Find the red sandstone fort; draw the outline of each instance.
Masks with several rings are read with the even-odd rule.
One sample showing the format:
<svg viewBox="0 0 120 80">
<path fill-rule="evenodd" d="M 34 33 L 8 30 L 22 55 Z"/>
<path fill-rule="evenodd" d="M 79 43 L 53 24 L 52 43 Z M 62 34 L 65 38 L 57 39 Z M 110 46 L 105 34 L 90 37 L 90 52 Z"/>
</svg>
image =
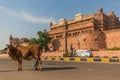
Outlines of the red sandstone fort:
<svg viewBox="0 0 120 80">
<path fill-rule="evenodd" d="M 115 15 L 113 11 L 108 14 L 105 14 L 102 8 L 100 8 L 97 13 L 91 14 L 85 16 L 80 13 L 75 15 L 75 17 L 71 20 L 60 19 L 56 24 L 50 23 L 50 30 L 48 31 L 52 40 L 50 46 L 53 50 L 62 52 L 63 51 L 65 50 L 65 36 L 67 39 L 67 50 L 68 48 L 68 51 L 71 46 L 75 49 L 81 49 L 98 50 L 102 50 L 107 48 L 120 47 L 120 23 L 119 18 Z"/>
<path fill-rule="evenodd" d="M 48 31 L 52 39 L 50 44 L 49 45 L 50 49 L 51 47 L 53 51 L 65 52 L 66 47 L 68 51 L 69 51 L 71 47 L 74 49 L 80 49 L 97 50 L 102 50 L 108 48 L 112 48 L 116 47 L 120 48 L 120 23 L 119 18 L 115 15 L 113 11 L 108 14 L 106 14 L 104 13 L 102 8 L 100 8 L 97 13 L 91 14 L 85 16 L 80 13 L 75 15 L 75 16 L 72 20 L 60 19 L 56 24 L 50 23 L 50 30 Z M 20 44 L 25 45 L 27 45 L 28 41 L 26 38 L 20 39 L 11 37 L 13 36 L 11 34 L 10 39 L 10 43 L 14 45 Z M 64 45 L 67 45 L 67 47 L 66 46 Z"/>
</svg>

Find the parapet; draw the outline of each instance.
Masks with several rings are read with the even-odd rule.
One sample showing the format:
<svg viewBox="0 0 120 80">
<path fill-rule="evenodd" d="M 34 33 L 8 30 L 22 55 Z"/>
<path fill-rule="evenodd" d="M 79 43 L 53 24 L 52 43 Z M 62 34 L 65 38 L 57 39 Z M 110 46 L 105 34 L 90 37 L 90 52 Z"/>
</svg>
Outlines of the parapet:
<svg viewBox="0 0 120 80">
<path fill-rule="evenodd" d="M 60 25 L 64 24 L 66 20 L 64 19 L 66 18 L 61 18 L 63 19 L 59 19 L 58 24 Z"/>
<path fill-rule="evenodd" d="M 74 21 L 82 20 L 83 19 L 83 15 L 81 13 L 77 13 L 79 14 L 76 14 L 74 18 L 76 20 Z"/>
</svg>

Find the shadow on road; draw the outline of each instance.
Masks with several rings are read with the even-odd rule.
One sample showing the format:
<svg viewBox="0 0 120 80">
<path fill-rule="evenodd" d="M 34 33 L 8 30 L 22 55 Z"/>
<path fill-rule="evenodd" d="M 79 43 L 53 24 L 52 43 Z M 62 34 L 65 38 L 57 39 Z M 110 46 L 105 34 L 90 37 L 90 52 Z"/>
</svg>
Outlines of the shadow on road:
<svg viewBox="0 0 120 80">
<path fill-rule="evenodd" d="M 17 70 L 15 70 L 0 70 L 0 72 L 13 72 Z"/>
<path fill-rule="evenodd" d="M 47 68 L 43 68 L 43 71 L 47 71 L 58 70 L 65 70 L 76 69 L 76 67 L 51 67 Z"/>
<path fill-rule="evenodd" d="M 61 70 L 65 70 L 76 69 L 76 67 L 48 67 L 50 68 L 46 67 L 48 68 L 43 68 L 43 71 L 48 71 Z M 2 72 L 16 72 L 17 70 L 0 70 L 0 74 Z M 31 70 L 32 71 L 34 69 L 24 69 L 21 71 L 30 71 Z M 34 71 L 38 71 L 40 70 L 36 70 Z M 18 72 L 19 72 L 20 71 L 18 71 Z"/>
</svg>

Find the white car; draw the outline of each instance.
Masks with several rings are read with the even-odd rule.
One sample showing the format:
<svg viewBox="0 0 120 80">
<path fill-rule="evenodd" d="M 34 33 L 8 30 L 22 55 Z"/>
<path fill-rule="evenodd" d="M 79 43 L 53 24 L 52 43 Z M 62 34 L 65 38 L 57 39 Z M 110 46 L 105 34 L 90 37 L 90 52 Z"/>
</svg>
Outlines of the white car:
<svg viewBox="0 0 120 80">
<path fill-rule="evenodd" d="M 92 57 L 92 52 L 89 50 L 76 50 L 75 54 L 76 53 L 75 57 L 76 56 L 77 57 Z"/>
</svg>

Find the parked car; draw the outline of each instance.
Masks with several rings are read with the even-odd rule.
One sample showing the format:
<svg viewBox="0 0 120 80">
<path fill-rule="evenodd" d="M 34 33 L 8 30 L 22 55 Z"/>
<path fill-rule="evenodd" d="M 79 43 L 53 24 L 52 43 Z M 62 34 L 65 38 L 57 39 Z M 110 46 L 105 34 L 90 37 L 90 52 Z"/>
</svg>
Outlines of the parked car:
<svg viewBox="0 0 120 80">
<path fill-rule="evenodd" d="M 76 50 L 75 55 L 77 57 L 92 57 L 93 56 L 91 51 L 89 50 Z"/>
</svg>

